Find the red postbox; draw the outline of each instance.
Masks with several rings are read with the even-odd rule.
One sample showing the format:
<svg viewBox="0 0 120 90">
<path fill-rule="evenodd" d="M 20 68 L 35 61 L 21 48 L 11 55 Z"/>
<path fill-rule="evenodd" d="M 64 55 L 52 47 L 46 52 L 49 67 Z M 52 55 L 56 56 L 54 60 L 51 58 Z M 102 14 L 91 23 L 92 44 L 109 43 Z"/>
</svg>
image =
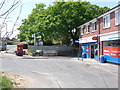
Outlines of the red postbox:
<svg viewBox="0 0 120 90">
<path fill-rule="evenodd" d="M 17 45 L 17 48 L 16 55 L 21 56 L 23 56 L 23 45 Z"/>
</svg>

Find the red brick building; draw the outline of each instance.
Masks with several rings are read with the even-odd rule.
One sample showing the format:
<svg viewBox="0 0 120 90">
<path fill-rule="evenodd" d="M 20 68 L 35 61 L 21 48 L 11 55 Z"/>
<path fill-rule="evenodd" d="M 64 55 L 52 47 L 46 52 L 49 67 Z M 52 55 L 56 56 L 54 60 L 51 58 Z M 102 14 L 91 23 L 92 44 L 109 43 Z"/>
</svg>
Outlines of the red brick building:
<svg viewBox="0 0 120 90">
<path fill-rule="evenodd" d="M 120 63 L 120 5 L 117 6 L 113 8 L 101 15 L 86 23 L 78 27 L 80 30 L 80 37 L 79 41 L 82 52 L 83 53 L 81 53 L 83 57 L 88 58 L 94 58 L 96 60 L 100 60 L 101 55 L 103 55 L 106 60 L 107 61 L 109 62 Z"/>
</svg>

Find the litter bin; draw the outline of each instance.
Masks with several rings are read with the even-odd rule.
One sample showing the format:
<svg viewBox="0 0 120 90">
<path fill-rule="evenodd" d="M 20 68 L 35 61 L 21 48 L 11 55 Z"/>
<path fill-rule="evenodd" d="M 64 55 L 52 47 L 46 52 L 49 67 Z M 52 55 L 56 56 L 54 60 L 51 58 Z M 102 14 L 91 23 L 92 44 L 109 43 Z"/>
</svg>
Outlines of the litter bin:
<svg viewBox="0 0 120 90">
<path fill-rule="evenodd" d="M 105 63 L 106 61 L 106 60 L 103 55 L 101 56 L 100 57 L 100 63 Z"/>
</svg>

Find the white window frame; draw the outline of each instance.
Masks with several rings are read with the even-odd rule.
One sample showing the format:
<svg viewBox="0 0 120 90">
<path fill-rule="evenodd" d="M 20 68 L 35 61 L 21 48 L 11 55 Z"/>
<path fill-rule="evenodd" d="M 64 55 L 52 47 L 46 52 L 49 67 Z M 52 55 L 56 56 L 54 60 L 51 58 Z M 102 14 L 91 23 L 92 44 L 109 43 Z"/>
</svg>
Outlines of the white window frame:
<svg viewBox="0 0 120 90">
<path fill-rule="evenodd" d="M 115 12 L 115 25 L 120 25 L 120 9 L 116 11 Z"/>
<path fill-rule="evenodd" d="M 83 25 L 80 29 L 80 31 L 81 35 L 84 35 L 84 30 Z"/>
<path fill-rule="evenodd" d="M 88 23 L 86 26 L 86 34 L 89 34 L 90 32 L 90 25 Z"/>
<path fill-rule="evenodd" d="M 96 32 L 97 30 L 97 21 L 93 21 L 95 22 L 92 22 L 92 32 Z M 96 30 L 95 28 L 96 26 Z M 96 24 L 95 25 L 95 23 L 96 23 Z"/>
<path fill-rule="evenodd" d="M 104 28 L 109 28 L 110 26 L 110 14 L 109 14 L 103 17 L 103 28 L 106 29 Z"/>
</svg>

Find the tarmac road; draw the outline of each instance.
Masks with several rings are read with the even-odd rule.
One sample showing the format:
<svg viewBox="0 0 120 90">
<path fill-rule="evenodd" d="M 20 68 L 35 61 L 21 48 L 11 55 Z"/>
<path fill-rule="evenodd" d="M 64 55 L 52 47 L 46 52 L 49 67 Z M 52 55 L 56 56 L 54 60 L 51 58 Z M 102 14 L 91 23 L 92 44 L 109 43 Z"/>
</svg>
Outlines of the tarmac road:
<svg viewBox="0 0 120 90">
<path fill-rule="evenodd" d="M 70 57 L 41 57 L 36 59 L 28 56 L 20 57 L 16 56 L 12 54 L 6 54 L 2 53 L 0 57 L 0 64 L 2 67 L 0 68 L 0 72 L 7 72 L 14 73 L 26 76 L 30 78 L 29 82 L 27 87 L 30 88 L 118 88 L 118 74 L 112 73 L 113 72 L 108 72 L 98 68 L 93 67 L 87 64 L 85 64 L 80 61 L 71 59 Z"/>
<path fill-rule="evenodd" d="M 7 45 L 7 52 L 14 53 L 17 49 L 17 45 Z"/>
</svg>

